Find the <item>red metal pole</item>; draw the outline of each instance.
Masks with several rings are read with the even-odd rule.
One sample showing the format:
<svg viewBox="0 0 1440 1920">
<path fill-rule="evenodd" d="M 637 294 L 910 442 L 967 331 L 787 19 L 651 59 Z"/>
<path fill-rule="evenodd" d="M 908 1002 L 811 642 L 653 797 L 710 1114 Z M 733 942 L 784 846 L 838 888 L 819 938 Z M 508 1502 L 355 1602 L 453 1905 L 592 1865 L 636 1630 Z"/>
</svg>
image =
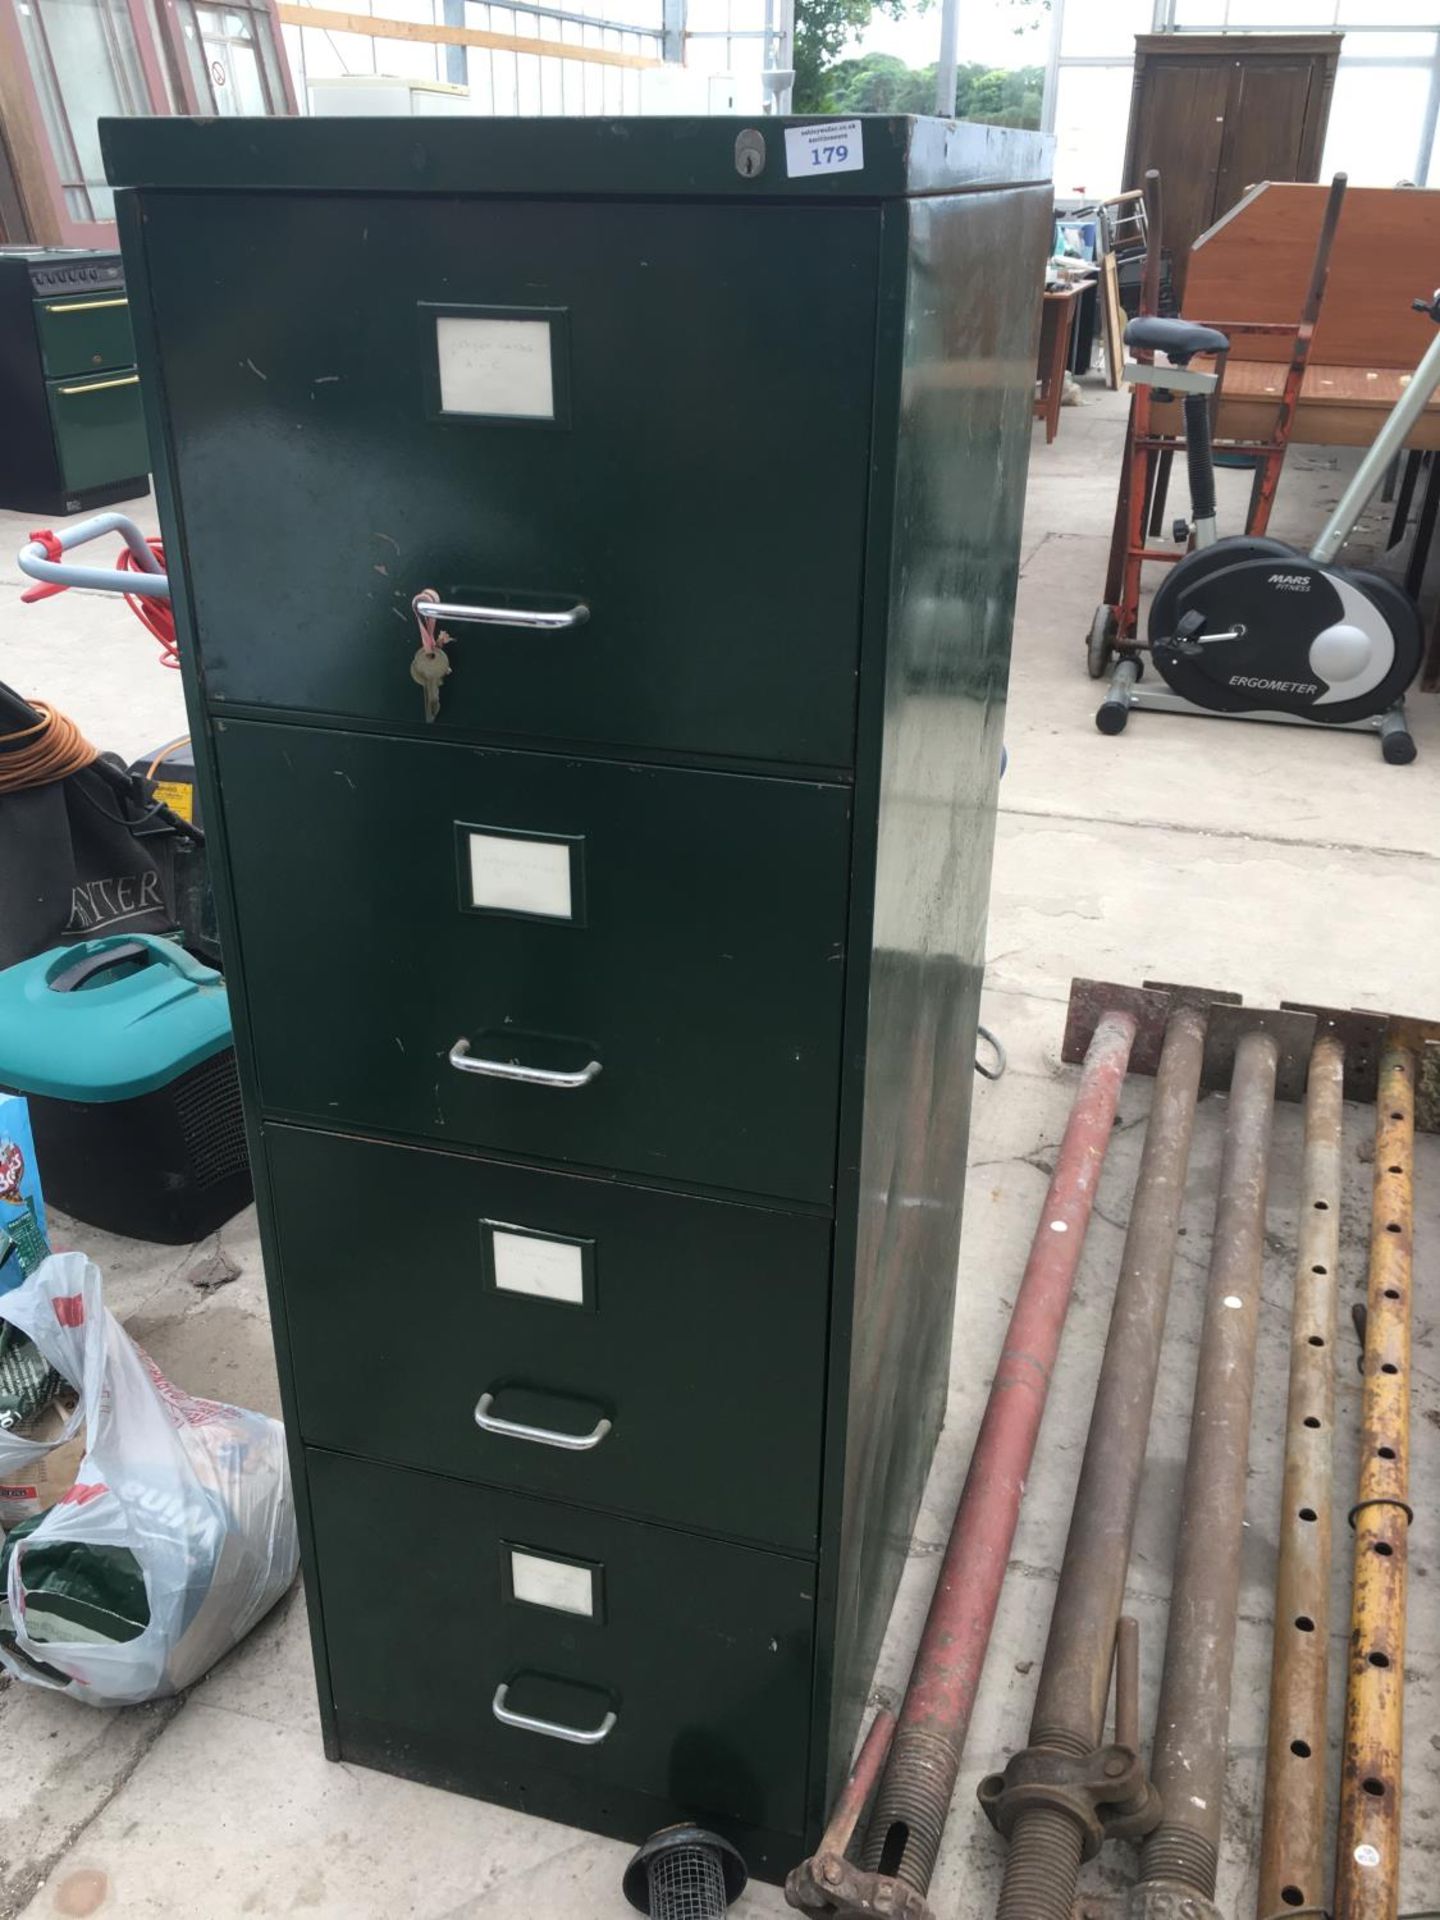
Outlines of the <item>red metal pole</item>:
<svg viewBox="0 0 1440 1920">
<path fill-rule="evenodd" d="M 854 1910 L 861 1891 L 873 1900 L 880 1880 L 890 1882 L 888 1902 L 865 1910 L 921 1915 L 959 1767 L 1064 1323 L 1137 1027 L 1134 1013 L 1112 1010 L 1099 1019 L 1089 1048 L 977 1439 L 867 1836 L 864 1873 L 852 1875 L 845 1904 L 836 1903 L 830 1911 Z"/>
</svg>

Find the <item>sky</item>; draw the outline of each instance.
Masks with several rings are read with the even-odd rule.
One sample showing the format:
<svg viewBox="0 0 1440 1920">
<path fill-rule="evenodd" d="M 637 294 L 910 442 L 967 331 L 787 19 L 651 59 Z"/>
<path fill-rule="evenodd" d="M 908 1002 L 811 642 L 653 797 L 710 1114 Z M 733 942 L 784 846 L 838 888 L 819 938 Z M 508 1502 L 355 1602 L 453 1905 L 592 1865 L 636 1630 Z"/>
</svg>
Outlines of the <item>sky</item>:
<svg viewBox="0 0 1440 1920">
<path fill-rule="evenodd" d="M 1018 6 L 1014 0 L 959 0 L 959 62 L 1009 67 L 1045 63 L 1048 16 L 1039 6 Z M 864 33 L 846 48 L 851 55 L 877 51 L 894 54 L 912 67 L 923 68 L 939 57 L 940 9 L 937 0 L 922 12 L 913 2 L 899 21 L 877 13 Z M 1036 22 L 1020 35 L 1013 30 L 1021 22 Z"/>
</svg>

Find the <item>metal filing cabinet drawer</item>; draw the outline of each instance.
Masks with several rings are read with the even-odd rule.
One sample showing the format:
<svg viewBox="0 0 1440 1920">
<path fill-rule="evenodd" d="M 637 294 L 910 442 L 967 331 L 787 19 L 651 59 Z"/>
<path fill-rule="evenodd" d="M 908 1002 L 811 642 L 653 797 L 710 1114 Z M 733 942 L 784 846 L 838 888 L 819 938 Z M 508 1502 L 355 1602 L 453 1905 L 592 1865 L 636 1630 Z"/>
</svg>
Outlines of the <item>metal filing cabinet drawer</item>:
<svg viewBox="0 0 1440 1920">
<path fill-rule="evenodd" d="M 827 1220 L 273 1125 L 264 1136 L 304 1439 L 322 1446 L 803 1552 L 816 1549 L 831 1224 Z M 491 1396 L 482 1431 L 475 1417 L 482 1394 Z M 530 1427 L 531 1434 L 506 1434 L 500 1423 Z"/>
<path fill-rule="evenodd" d="M 197 623 L 213 700 L 315 711 L 420 730 L 421 700 L 406 671 L 417 640 L 410 599 L 427 585 L 451 601 L 590 607 L 584 626 L 558 633 L 453 624 L 452 667 L 435 733 L 480 732 L 839 766 L 852 762 L 879 220 L 873 209 L 471 202 L 358 197 L 273 202 L 236 196 L 156 204 L 148 223 L 152 299 L 178 349 L 166 363 L 170 404 L 185 424 L 176 447 Z M 471 316 L 512 315 L 550 335 L 552 420 L 440 412 L 438 326 Z M 806 392 L 802 446 L 793 397 Z M 234 484 L 264 468 L 265 484 Z"/>
<path fill-rule="evenodd" d="M 134 367 L 135 351 L 128 299 L 122 291 L 98 291 L 94 294 L 35 302 L 35 326 L 45 374 L 48 379 L 63 379 L 104 369 Z"/>
<path fill-rule="evenodd" d="M 563 1819 L 574 1794 L 585 1793 L 590 1814 L 614 1792 L 630 1825 L 636 1798 L 650 1803 L 649 1818 L 717 1816 L 762 1831 L 799 1835 L 803 1825 L 815 1586 L 813 1566 L 801 1560 L 310 1450 L 306 1456 L 320 1566 L 319 1584 L 341 1756 L 390 1764 L 444 1776 L 498 1800 Z M 501 1720 L 502 1713 L 540 1721 L 552 1731 L 532 1731 Z"/>
<path fill-rule="evenodd" d="M 847 889 L 849 790 L 837 787 L 226 720 L 216 733 L 261 1095 L 266 1112 L 775 1197 L 825 1203 L 832 1191 Z M 469 1070 L 481 1060 L 588 1079 L 587 1084 L 516 1084 Z"/>
</svg>

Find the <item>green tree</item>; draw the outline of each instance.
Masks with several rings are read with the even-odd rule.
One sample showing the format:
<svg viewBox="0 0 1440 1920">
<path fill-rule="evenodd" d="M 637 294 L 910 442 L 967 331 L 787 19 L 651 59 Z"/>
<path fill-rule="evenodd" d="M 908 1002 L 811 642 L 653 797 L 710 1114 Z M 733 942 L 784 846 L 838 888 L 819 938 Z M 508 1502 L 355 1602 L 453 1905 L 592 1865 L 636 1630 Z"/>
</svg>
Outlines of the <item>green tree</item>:
<svg viewBox="0 0 1440 1920">
<path fill-rule="evenodd" d="M 881 113 L 926 113 L 933 110 L 936 67 L 918 70 L 909 67 L 895 55 L 876 53 L 838 62 L 823 75 L 823 98 L 815 110 L 840 114 Z"/>
<path fill-rule="evenodd" d="M 833 69 L 846 42 L 865 28 L 877 11 L 895 19 L 905 11 L 905 0 L 796 0 L 793 52 L 795 77 L 792 109 L 799 114 L 829 112 L 828 93 L 829 70 Z"/>
<path fill-rule="evenodd" d="M 1043 89 L 1043 70 L 1037 66 L 1014 69 L 984 69 L 976 64 L 960 69 L 957 87 L 957 117 L 1007 126 L 1037 128 L 1040 123 Z"/>
<path fill-rule="evenodd" d="M 911 9 L 926 11 L 935 0 L 795 0 L 793 111 L 798 113 L 857 112 L 934 112 L 935 67 L 913 70 L 892 55 L 876 54 L 845 60 L 839 58 L 846 43 L 862 32 L 877 12 L 896 19 Z M 959 69 L 956 116 L 1015 126 L 1038 127 L 1043 76 L 1040 66 L 1008 71 L 969 66 Z M 1010 0 L 1019 37 L 1037 32 L 1049 16 L 1052 0 Z"/>
<path fill-rule="evenodd" d="M 797 98 L 796 110 L 839 114 L 880 113 L 933 113 L 937 65 L 915 70 L 892 54 L 876 53 L 835 62 L 820 74 L 818 94 L 802 105 Z M 957 69 L 956 117 L 1015 127 L 1039 127 L 1044 73 L 1038 65 L 1009 71 L 970 64 Z"/>
</svg>

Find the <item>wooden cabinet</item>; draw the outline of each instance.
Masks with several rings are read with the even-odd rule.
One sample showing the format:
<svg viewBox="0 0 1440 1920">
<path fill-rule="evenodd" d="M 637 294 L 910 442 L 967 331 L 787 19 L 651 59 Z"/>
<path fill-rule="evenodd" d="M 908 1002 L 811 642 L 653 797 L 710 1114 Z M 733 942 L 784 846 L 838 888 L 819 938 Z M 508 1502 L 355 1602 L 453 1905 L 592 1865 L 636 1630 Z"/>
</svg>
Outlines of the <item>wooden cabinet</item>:
<svg viewBox="0 0 1440 1920">
<path fill-rule="evenodd" d="M 1190 249 L 1197 237 L 1234 205 L 1249 187 L 1263 180 L 1317 181 L 1342 34 L 1137 35 L 1134 80 L 1123 179 L 1125 189 L 1142 186 L 1148 169 L 1160 171 L 1163 191 L 1163 244 L 1172 257 L 1176 295 L 1181 297 Z"/>
</svg>

